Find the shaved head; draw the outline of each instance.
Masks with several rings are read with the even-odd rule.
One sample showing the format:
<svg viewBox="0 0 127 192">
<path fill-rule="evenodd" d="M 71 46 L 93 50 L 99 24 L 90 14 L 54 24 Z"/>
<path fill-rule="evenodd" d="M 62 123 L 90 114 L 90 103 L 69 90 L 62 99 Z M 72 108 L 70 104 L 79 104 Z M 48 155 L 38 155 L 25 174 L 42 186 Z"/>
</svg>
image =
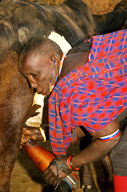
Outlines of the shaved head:
<svg viewBox="0 0 127 192">
<path fill-rule="evenodd" d="M 60 48 L 56 43 L 49 39 L 45 37 L 40 36 L 36 36 L 38 37 L 35 37 L 29 40 L 23 48 L 20 55 L 19 60 L 19 66 L 24 64 L 24 62 L 22 62 L 23 58 L 26 58 L 27 56 L 30 52 L 34 52 L 35 56 L 37 54 L 41 54 L 42 56 L 46 55 L 50 57 L 52 57 L 54 55 L 61 55 L 62 53 L 61 49 Z"/>
</svg>

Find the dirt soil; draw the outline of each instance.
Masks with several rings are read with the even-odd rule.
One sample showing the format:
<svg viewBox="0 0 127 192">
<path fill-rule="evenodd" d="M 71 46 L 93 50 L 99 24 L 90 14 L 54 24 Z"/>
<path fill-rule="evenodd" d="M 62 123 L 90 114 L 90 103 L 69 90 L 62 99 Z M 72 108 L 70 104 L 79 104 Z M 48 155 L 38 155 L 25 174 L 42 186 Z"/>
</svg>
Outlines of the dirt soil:
<svg viewBox="0 0 127 192">
<path fill-rule="evenodd" d="M 45 186 L 42 176 L 41 172 L 39 171 L 28 157 L 24 150 L 25 149 L 20 149 L 17 161 L 16 162 L 12 173 L 10 187 L 11 185 L 11 192 L 50 192 L 52 191 L 51 188 Z M 120 2 L 120 0 L 83 0 L 90 8 L 92 13 L 95 14 L 101 14 L 109 12 L 113 9 L 116 4 Z M 49 4 L 55 4 L 53 3 L 59 4 L 57 3 L 61 3 L 65 0 L 42 0 L 41 2 Z M 84 191 L 80 188 L 75 192 L 82 192 Z M 49 148 L 49 144 L 50 143 L 46 144 Z M 109 192 L 109 190 L 104 190 L 107 192 Z M 28 0 L 34 2 L 36 2 L 32 0 Z"/>
</svg>

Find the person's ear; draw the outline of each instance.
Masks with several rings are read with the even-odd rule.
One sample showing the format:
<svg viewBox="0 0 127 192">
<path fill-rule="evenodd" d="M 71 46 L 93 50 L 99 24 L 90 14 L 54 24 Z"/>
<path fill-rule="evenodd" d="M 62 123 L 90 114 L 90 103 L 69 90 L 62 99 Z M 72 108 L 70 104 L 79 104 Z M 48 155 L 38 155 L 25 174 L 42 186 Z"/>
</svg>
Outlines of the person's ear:
<svg viewBox="0 0 127 192">
<path fill-rule="evenodd" d="M 60 59 L 58 55 L 54 56 L 51 57 L 52 62 L 55 62 L 55 65 L 58 65 L 60 63 Z"/>
</svg>

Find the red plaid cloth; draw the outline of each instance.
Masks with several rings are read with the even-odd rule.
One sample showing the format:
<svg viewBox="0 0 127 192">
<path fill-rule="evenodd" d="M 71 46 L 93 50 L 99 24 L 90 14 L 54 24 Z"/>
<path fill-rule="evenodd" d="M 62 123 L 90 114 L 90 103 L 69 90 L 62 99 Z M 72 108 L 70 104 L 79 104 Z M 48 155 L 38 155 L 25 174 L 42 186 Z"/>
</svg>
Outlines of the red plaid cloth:
<svg viewBox="0 0 127 192">
<path fill-rule="evenodd" d="M 91 50 L 89 56 L 89 62 L 78 68 L 74 70 L 61 79 L 57 84 L 52 93 L 49 100 L 49 126 L 50 140 L 53 152 L 57 155 L 65 155 L 67 148 L 72 141 L 72 132 L 75 128 L 79 126 L 83 126 L 87 130 L 91 132 L 95 132 L 101 130 L 106 126 L 122 112 L 127 106 L 127 30 L 123 30 L 115 32 L 104 35 L 93 36 L 90 40 L 92 44 Z"/>
</svg>

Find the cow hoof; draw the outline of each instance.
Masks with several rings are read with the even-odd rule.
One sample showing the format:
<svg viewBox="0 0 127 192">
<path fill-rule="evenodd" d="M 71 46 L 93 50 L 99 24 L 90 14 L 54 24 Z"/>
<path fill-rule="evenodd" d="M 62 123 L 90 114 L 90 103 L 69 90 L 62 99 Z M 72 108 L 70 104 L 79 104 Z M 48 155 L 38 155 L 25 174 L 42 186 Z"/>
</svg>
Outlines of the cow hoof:
<svg viewBox="0 0 127 192">
<path fill-rule="evenodd" d="M 95 188 L 97 187 L 91 186 L 93 185 L 88 185 L 86 186 L 82 185 L 83 192 L 96 192 L 99 191 Z"/>
</svg>

